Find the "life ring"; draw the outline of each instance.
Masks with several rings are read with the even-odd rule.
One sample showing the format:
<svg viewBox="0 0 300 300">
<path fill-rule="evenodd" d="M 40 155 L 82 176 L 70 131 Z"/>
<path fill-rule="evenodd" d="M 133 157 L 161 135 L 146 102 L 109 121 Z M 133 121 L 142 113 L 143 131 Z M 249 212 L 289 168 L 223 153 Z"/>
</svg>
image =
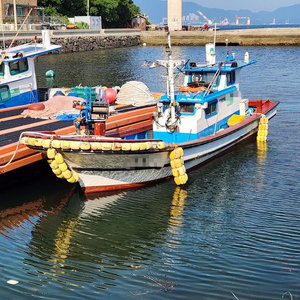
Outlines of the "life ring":
<svg viewBox="0 0 300 300">
<path fill-rule="evenodd" d="M 179 90 L 181 92 L 197 92 L 201 90 L 201 87 L 197 87 L 183 86 L 184 87 L 180 87 Z"/>
<path fill-rule="evenodd" d="M 190 82 L 189 81 L 188 86 L 193 87 L 208 87 L 209 85 L 210 84 L 205 81 L 200 80 L 198 81 Z"/>
</svg>

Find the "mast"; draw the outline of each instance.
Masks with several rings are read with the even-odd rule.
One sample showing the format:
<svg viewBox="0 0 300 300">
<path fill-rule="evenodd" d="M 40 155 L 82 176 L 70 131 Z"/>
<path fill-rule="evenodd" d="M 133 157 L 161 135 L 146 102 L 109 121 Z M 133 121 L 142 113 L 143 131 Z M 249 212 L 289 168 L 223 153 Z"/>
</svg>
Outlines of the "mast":
<svg viewBox="0 0 300 300">
<path fill-rule="evenodd" d="M 172 57 L 171 44 L 170 32 L 168 32 L 168 49 L 167 47 L 168 55 L 168 95 L 170 99 L 171 107 L 171 120 L 172 124 L 175 123 L 176 119 L 175 107 L 176 105 L 174 87 L 174 65 Z"/>
</svg>

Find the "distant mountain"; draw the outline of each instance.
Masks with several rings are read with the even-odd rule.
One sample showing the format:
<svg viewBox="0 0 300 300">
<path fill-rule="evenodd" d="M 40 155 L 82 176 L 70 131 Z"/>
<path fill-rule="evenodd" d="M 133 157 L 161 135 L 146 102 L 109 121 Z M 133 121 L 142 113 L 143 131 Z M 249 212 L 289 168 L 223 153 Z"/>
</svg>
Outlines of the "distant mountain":
<svg viewBox="0 0 300 300">
<path fill-rule="evenodd" d="M 206 23 L 205 19 L 198 14 L 197 11 L 201 11 L 209 19 L 214 23 L 219 23 L 227 18 L 230 23 L 236 23 L 236 14 L 240 17 L 250 17 L 251 23 L 253 25 L 259 25 L 270 24 L 275 20 L 276 24 L 283 24 L 287 23 L 294 24 L 300 24 L 300 4 L 298 4 L 291 6 L 279 8 L 272 12 L 262 11 L 255 13 L 248 10 L 227 10 L 212 8 L 207 8 L 192 2 L 183 2 L 183 16 L 188 16 L 193 13 L 200 18 L 192 22 L 200 24 Z M 134 3 L 141 8 L 141 13 L 148 15 L 151 23 L 157 24 L 162 23 L 163 19 L 167 17 L 167 0 L 134 0 Z M 246 24 L 247 19 L 240 19 L 240 24 Z"/>
</svg>

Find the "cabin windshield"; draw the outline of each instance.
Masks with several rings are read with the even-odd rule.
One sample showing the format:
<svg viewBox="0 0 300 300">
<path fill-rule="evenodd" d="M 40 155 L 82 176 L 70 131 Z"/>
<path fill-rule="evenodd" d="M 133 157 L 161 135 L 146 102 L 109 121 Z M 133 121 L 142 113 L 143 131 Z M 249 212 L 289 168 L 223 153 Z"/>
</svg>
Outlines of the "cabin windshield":
<svg viewBox="0 0 300 300">
<path fill-rule="evenodd" d="M 210 83 L 212 80 L 215 74 L 215 72 L 191 72 L 190 75 L 190 82 L 198 82 L 203 81 L 207 83 Z"/>
<path fill-rule="evenodd" d="M 9 63 L 10 73 L 12 75 L 16 75 L 20 73 L 25 72 L 28 70 L 28 63 L 27 58 L 12 62 Z"/>
</svg>

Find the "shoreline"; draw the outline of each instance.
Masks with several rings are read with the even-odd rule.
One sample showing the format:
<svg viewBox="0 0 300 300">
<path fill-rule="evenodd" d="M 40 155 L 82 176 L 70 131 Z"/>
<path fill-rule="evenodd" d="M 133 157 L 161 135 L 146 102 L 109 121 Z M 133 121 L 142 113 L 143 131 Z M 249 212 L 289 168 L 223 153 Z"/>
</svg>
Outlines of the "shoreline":
<svg viewBox="0 0 300 300">
<path fill-rule="evenodd" d="M 140 46 L 140 45 L 155 46 L 163 46 L 167 45 L 167 32 L 161 31 L 142 31 L 134 29 L 105 29 L 100 31 L 94 30 L 50 30 L 51 43 L 63 46 L 59 53 L 66 53 L 90 51 L 105 49 Z M 300 27 L 291 27 L 289 28 L 266 28 L 248 29 L 226 30 L 218 30 L 216 36 L 216 45 L 221 46 L 300 46 Z M 171 32 L 172 45 L 177 46 L 201 46 L 214 41 L 214 30 L 207 31 L 177 31 Z M 23 31 L 15 40 L 15 45 L 33 42 L 36 36 L 39 43 L 42 39 L 42 31 Z M 14 38 L 16 32 L 10 31 L 4 33 L 6 47 Z"/>
<path fill-rule="evenodd" d="M 218 30 L 216 36 L 216 44 L 220 46 L 224 45 L 249 46 L 283 46 L 300 45 L 300 28 L 260 28 L 256 29 L 248 29 L 226 30 Z M 214 40 L 214 31 L 177 31 L 175 32 L 171 32 L 172 45 L 181 46 L 181 45 L 190 46 L 204 45 L 208 43 L 212 43 Z M 146 43 L 146 45 L 163 45 L 167 44 L 167 32 L 147 31 L 145 32 L 141 32 L 141 44 Z"/>
</svg>

